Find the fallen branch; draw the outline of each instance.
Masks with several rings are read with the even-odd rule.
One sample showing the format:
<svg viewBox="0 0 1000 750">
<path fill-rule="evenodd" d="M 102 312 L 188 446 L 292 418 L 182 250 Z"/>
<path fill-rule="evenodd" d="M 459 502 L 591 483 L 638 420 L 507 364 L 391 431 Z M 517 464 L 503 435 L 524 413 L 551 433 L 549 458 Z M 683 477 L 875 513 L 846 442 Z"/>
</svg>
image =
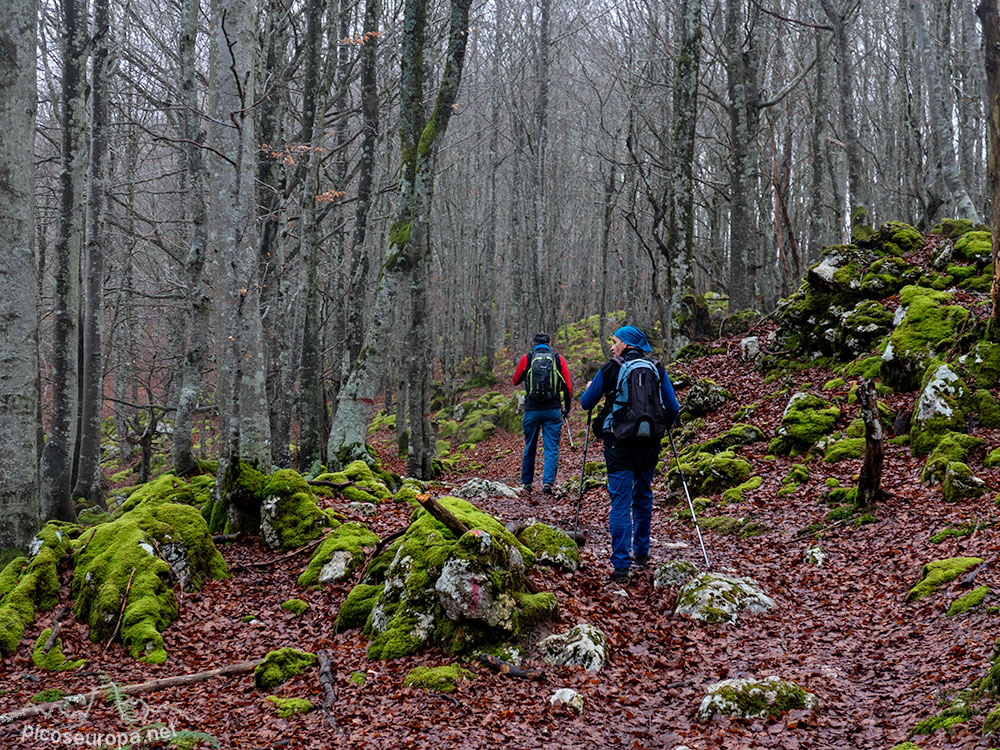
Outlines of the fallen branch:
<svg viewBox="0 0 1000 750">
<path fill-rule="evenodd" d="M 109 639 L 102 650 L 102 652 L 107 650 L 117 635 L 122 621 L 125 608 L 126 608 L 128 597 L 136 569 L 137 568 L 132 568 L 124 594 L 121 605 L 119 614 L 113 631 Z"/>
<path fill-rule="evenodd" d="M 62 605 L 53 617 L 51 628 L 51 632 L 48 638 L 42 648 L 43 653 L 47 654 L 54 644 L 61 629 L 61 619 L 69 610 L 68 605 Z"/>
<path fill-rule="evenodd" d="M 356 487 L 355 483 L 350 481 L 338 483 L 326 480 L 311 479 L 306 482 L 311 486 L 316 486 L 334 489 L 337 490 L 342 490 L 351 487 Z"/>
<path fill-rule="evenodd" d="M 217 534 L 212 536 L 213 543 L 218 544 L 238 541 L 242 538 L 246 536 L 244 533 L 233 533 L 231 534 Z"/>
<path fill-rule="evenodd" d="M 239 564 L 231 566 L 230 570 L 265 568 L 287 559 L 312 550 L 319 546 L 328 537 L 330 532 L 320 538 L 310 543 L 271 560 L 253 563 Z"/>
<path fill-rule="evenodd" d="M 182 686 L 202 682 L 217 676 L 221 677 L 247 673 L 254 670 L 263 659 L 256 659 L 193 674 L 154 679 L 146 682 L 123 686 L 106 686 L 84 693 L 72 695 L 56 701 L 29 706 L 10 713 L 0 714 L 0 726 L 42 714 L 47 714 L 56 709 L 88 704 L 97 699 L 103 698 L 113 692 L 132 695 L 154 692 L 177 686 Z"/>
<path fill-rule="evenodd" d="M 468 526 L 454 515 L 453 513 L 442 505 L 428 493 L 417 494 L 416 498 L 423 508 L 448 529 L 457 539 L 469 531 Z"/>
<path fill-rule="evenodd" d="M 77 554 L 81 556 L 86 550 L 93 538 L 96 532 L 97 527 L 96 526 L 92 528 L 90 535 L 85 543 L 82 547 Z"/>
<path fill-rule="evenodd" d="M 317 655 L 318 659 L 319 673 L 319 681 L 324 693 L 324 697 L 320 707 L 328 724 L 339 733 L 344 733 L 336 722 L 333 716 L 333 707 L 336 701 L 336 697 L 333 687 L 333 677 L 329 653 L 325 650 L 320 650 Z"/>
<path fill-rule="evenodd" d="M 546 682 L 548 681 L 547 675 L 542 671 L 525 669 L 511 664 L 491 655 L 483 653 L 479 657 L 480 661 L 486 666 L 497 673 L 517 678 Z"/>
</svg>

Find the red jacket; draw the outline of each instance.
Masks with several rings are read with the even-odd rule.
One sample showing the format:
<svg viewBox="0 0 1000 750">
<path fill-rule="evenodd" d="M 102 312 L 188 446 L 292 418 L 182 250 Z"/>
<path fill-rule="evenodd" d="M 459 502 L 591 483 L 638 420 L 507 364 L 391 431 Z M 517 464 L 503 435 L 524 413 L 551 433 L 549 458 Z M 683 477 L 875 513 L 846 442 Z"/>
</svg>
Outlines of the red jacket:
<svg viewBox="0 0 1000 750">
<path fill-rule="evenodd" d="M 569 412 L 572 401 L 572 386 L 567 364 L 562 355 L 555 354 L 561 381 L 559 385 L 559 392 L 564 403 L 563 411 Z M 523 381 L 527 375 L 529 364 L 529 354 L 524 354 L 520 360 L 514 373 L 512 381 L 513 385 L 517 385 Z M 525 402 L 525 410 L 538 410 L 559 408 L 559 398 L 543 403 L 536 402 L 529 396 Z M 533 352 L 543 350 L 549 352 L 553 351 L 549 346 L 541 344 L 534 347 Z"/>
</svg>

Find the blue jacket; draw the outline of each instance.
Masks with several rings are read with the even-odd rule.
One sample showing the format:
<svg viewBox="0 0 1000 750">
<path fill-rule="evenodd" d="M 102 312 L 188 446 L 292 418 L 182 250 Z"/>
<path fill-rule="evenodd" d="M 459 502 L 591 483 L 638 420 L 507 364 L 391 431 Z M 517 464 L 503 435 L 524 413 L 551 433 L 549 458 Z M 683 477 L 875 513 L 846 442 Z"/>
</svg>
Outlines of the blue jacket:
<svg viewBox="0 0 1000 750">
<path fill-rule="evenodd" d="M 602 366 L 581 397 L 581 407 L 586 411 L 592 410 L 598 403 L 603 395 L 606 399 L 605 406 L 598 418 L 602 421 L 610 410 L 617 386 L 620 363 L 614 359 L 610 359 Z M 661 394 L 666 411 L 669 425 L 675 424 L 680 411 L 680 407 L 673 390 L 672 384 L 662 364 L 657 361 L 656 365 L 661 383 Z M 622 354 L 622 359 L 626 361 L 646 356 L 636 347 L 629 347 Z"/>
</svg>

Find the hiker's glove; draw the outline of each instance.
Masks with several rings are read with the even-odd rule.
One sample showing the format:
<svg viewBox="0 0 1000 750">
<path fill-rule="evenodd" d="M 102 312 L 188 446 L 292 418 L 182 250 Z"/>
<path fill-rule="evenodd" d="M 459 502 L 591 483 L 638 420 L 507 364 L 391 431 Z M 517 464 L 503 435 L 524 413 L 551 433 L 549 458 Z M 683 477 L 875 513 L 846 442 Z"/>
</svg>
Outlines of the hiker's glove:
<svg viewBox="0 0 1000 750">
<path fill-rule="evenodd" d="M 570 410 L 569 408 L 565 408 L 562 413 L 564 419 L 567 419 L 569 414 Z"/>
</svg>

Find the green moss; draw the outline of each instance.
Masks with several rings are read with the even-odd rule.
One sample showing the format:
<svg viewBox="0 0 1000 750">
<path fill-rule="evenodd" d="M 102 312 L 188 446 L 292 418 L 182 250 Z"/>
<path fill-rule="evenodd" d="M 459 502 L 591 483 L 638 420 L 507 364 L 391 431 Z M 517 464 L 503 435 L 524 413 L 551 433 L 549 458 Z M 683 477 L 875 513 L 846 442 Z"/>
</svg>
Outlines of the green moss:
<svg viewBox="0 0 1000 750">
<path fill-rule="evenodd" d="M 907 741 L 894 746 L 889 750 L 921 750 L 920 746 L 912 742 Z"/>
<path fill-rule="evenodd" d="M 945 218 L 940 220 L 930 231 L 934 234 L 942 235 L 949 239 L 957 239 L 974 228 L 973 222 L 968 219 Z"/>
<path fill-rule="evenodd" d="M 921 481 L 931 483 L 939 483 L 944 481 L 948 464 L 952 462 L 966 462 L 971 454 L 983 446 L 985 442 L 982 438 L 975 437 L 964 433 L 950 431 L 945 433 L 928 457 L 921 475 Z"/>
<path fill-rule="evenodd" d="M 920 580 L 908 593 L 905 598 L 905 602 L 912 602 L 933 594 L 943 586 L 971 568 L 982 563 L 984 559 L 975 557 L 958 557 L 933 561 L 926 564 L 922 568 Z"/>
<path fill-rule="evenodd" d="M 963 614 L 981 605 L 990 591 L 989 586 L 980 586 L 967 594 L 954 601 L 947 611 L 947 616 L 952 617 L 959 614 Z"/>
<path fill-rule="evenodd" d="M 284 469 L 275 472 L 261 492 L 261 533 L 265 542 L 270 548 L 285 551 L 298 548 L 320 537 L 329 522 L 327 515 L 318 507 L 314 494 L 305 479 L 294 470 Z"/>
<path fill-rule="evenodd" d="M 37 693 L 30 698 L 30 702 L 37 704 L 48 703 L 58 701 L 67 696 L 67 693 L 60 689 L 56 688 L 48 688 Z"/>
<path fill-rule="evenodd" d="M 987 524 L 976 523 L 955 527 L 950 525 L 934 534 L 930 538 L 931 542 L 937 544 L 952 538 L 959 538 L 971 535 L 981 529 L 986 528 Z"/>
<path fill-rule="evenodd" d="M 964 234 L 956 240 L 954 247 L 955 256 L 980 264 L 984 264 L 990 261 L 992 256 L 992 242 L 991 233 L 987 231 L 971 231 Z"/>
<path fill-rule="evenodd" d="M 282 698 L 275 696 L 268 696 L 267 700 L 273 702 L 275 713 L 279 718 L 289 718 L 295 715 L 308 713 L 313 710 L 314 706 L 309 700 L 301 698 Z"/>
<path fill-rule="evenodd" d="M 835 463 L 844 460 L 861 458 L 865 452 L 866 442 L 864 438 L 852 438 L 848 437 L 830 444 L 827 448 L 823 459 L 825 463 Z"/>
<path fill-rule="evenodd" d="M 336 626 L 338 630 L 364 627 L 382 591 L 382 586 L 361 583 L 353 587 L 341 605 L 337 617 Z"/>
<path fill-rule="evenodd" d="M 519 536 L 520 541 L 528 547 L 535 553 L 537 561 L 570 571 L 577 571 L 581 565 L 579 549 L 576 543 L 556 528 L 543 523 L 535 523 L 524 530 Z"/>
<path fill-rule="evenodd" d="M 219 497 L 203 505 L 202 513 L 209 526 L 211 533 L 238 533 L 257 534 L 260 529 L 262 494 L 269 480 L 249 462 L 243 460 L 238 464 L 230 465 L 224 475 L 221 485 L 217 487 Z"/>
<path fill-rule="evenodd" d="M 813 394 L 805 392 L 798 392 L 791 397 L 783 415 L 781 424 L 777 431 L 777 437 L 769 444 L 769 453 L 788 453 L 795 455 L 807 451 L 822 437 L 830 433 L 841 414 L 840 410 L 830 402 Z"/>
<path fill-rule="evenodd" d="M 365 548 L 378 545 L 378 537 L 362 524 L 354 522 L 350 522 L 337 527 L 314 552 L 306 569 L 298 578 L 298 586 L 317 586 L 324 582 L 341 580 L 355 570 L 366 558 Z"/>
<path fill-rule="evenodd" d="M 942 485 L 942 494 L 945 502 L 955 502 L 984 495 L 989 491 L 985 483 L 974 475 L 970 467 L 966 463 L 953 461 L 947 464 Z"/>
<path fill-rule="evenodd" d="M 363 687 L 366 682 L 366 673 L 361 671 L 354 671 L 349 675 L 348 681 L 352 684 L 358 687 Z"/>
<path fill-rule="evenodd" d="M 422 666 L 413 668 L 403 680 L 402 687 L 414 687 L 444 693 L 454 692 L 459 681 L 475 679 L 476 675 L 472 672 L 454 664 L 431 668 Z"/>
<path fill-rule="evenodd" d="M 558 615 L 558 606 L 556 598 L 552 593 L 546 592 L 531 593 L 517 592 L 516 597 L 520 613 L 520 625 L 529 627 L 541 622 L 552 619 Z"/>
<path fill-rule="evenodd" d="M 307 611 L 310 607 L 309 603 L 301 599 L 293 598 L 294 599 L 287 600 L 280 605 L 282 609 L 293 614 L 299 615 Z"/>
<path fill-rule="evenodd" d="M 942 729 L 948 731 L 955 725 L 967 722 L 972 716 L 972 710 L 964 705 L 958 705 L 947 709 L 936 715 L 922 721 L 915 725 L 910 731 L 910 735 L 930 735 Z"/>
<path fill-rule="evenodd" d="M 902 255 L 922 248 L 924 244 L 924 237 L 918 229 L 901 221 L 889 221 L 880 226 L 878 232 L 878 238 L 881 242 L 884 250 L 893 255 Z"/>
<path fill-rule="evenodd" d="M 144 484 L 138 486 L 115 511 L 115 517 L 119 517 L 140 505 L 150 503 L 154 504 L 175 503 L 190 505 L 199 505 L 188 483 L 182 479 L 170 473 L 166 473 Z"/>
<path fill-rule="evenodd" d="M 877 519 L 874 515 L 870 514 L 863 514 L 856 518 L 851 524 L 853 528 L 857 528 L 863 525 L 869 525 L 867 524 L 877 523 Z"/>
<path fill-rule="evenodd" d="M 112 522 L 96 527 L 84 550 L 78 553 L 71 589 L 76 617 L 89 623 L 91 640 L 106 641 L 112 637 L 125 591 L 129 591 L 119 634 L 133 656 L 149 663 L 162 663 L 167 657 L 160 634 L 178 615 L 178 604 L 173 592 L 174 583 L 179 579 L 185 590 L 198 590 L 207 579 L 228 577 L 225 563 L 212 542 L 206 523 L 198 511 L 189 505 L 144 503 Z M 174 560 L 172 567 L 165 559 Z"/>
<path fill-rule="evenodd" d="M 830 390 L 842 387 L 847 383 L 843 378 L 836 378 L 826 382 L 823 386 L 823 390 Z"/>
<path fill-rule="evenodd" d="M 82 659 L 71 661 L 66 660 L 62 647 L 62 639 L 57 637 L 53 645 L 47 653 L 42 650 L 52 632 L 52 628 L 45 628 L 35 641 L 32 654 L 32 662 L 40 669 L 51 671 L 70 671 L 78 668 L 84 664 L 86 660 Z"/>
<path fill-rule="evenodd" d="M 969 311 L 964 307 L 948 304 L 952 299 L 951 295 L 917 286 L 907 286 L 900 291 L 900 305 L 902 312 L 897 311 L 897 318 L 902 318 L 889 337 L 889 344 L 882 357 L 882 375 L 885 382 L 892 387 L 905 391 L 917 389 L 920 378 L 935 355 L 945 351 L 955 344 L 956 335 L 965 329 L 969 319 Z"/>
<path fill-rule="evenodd" d="M 728 536 L 735 536 L 741 538 L 748 538 L 765 534 L 769 530 L 764 526 L 745 518 L 738 518 L 730 516 L 699 517 L 699 523 L 704 529 Z"/>
<path fill-rule="evenodd" d="M 910 432 L 910 440 L 911 452 L 916 456 L 923 455 L 933 450 L 948 432 L 966 432 L 966 420 L 971 404 L 968 387 L 949 365 L 939 364 L 936 359 L 930 366 L 924 381 L 924 387 L 915 407 Z"/>
<path fill-rule="evenodd" d="M 315 654 L 287 647 L 269 652 L 254 671 L 255 689 L 262 691 L 270 690 L 283 683 L 292 677 L 302 674 L 319 662 Z"/>
<path fill-rule="evenodd" d="M 744 499 L 743 492 L 758 489 L 762 483 L 762 477 L 758 476 L 754 476 L 736 487 L 724 490 L 722 494 L 722 499 L 724 503 L 741 503 Z"/>
<path fill-rule="evenodd" d="M 1000 428 L 1000 401 L 989 391 L 985 389 L 979 389 L 972 395 L 972 411 L 980 426 L 989 429 L 995 429 Z"/>
<path fill-rule="evenodd" d="M 749 477 L 751 468 L 748 462 L 739 458 L 731 451 L 724 451 L 717 454 L 712 454 L 699 452 L 682 458 L 679 472 L 676 460 L 672 460 L 667 473 L 668 481 L 672 491 L 679 493 L 682 489 L 681 482 L 681 472 L 691 492 L 698 494 L 713 494 L 746 481 Z"/>
<path fill-rule="evenodd" d="M 764 439 L 763 432 L 756 426 L 738 421 L 726 431 L 702 443 L 698 451 L 706 453 L 716 453 L 733 448 L 758 442 Z"/>
</svg>

